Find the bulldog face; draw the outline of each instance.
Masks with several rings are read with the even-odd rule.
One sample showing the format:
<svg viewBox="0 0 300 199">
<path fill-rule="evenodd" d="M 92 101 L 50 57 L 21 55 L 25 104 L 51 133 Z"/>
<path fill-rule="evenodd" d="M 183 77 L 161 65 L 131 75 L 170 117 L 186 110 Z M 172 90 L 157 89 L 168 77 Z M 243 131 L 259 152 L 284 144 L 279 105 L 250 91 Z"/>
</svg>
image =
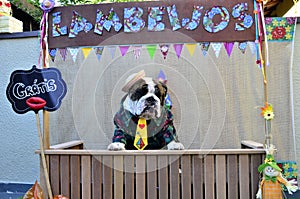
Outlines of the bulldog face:
<svg viewBox="0 0 300 199">
<path fill-rule="evenodd" d="M 164 104 L 165 99 L 167 91 L 167 87 L 163 84 L 152 79 L 153 78 L 144 77 L 138 81 L 129 89 L 128 94 L 123 104 L 124 108 L 132 113 L 132 114 L 145 119 L 153 119 L 161 117 L 161 108 Z"/>
</svg>

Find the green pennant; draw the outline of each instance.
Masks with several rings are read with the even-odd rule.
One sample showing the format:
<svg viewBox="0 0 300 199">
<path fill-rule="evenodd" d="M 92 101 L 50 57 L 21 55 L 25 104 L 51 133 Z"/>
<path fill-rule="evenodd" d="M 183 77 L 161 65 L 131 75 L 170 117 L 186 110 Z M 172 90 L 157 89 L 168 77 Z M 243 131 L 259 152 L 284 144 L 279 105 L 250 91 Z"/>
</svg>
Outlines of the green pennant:
<svg viewBox="0 0 300 199">
<path fill-rule="evenodd" d="M 156 51 L 156 45 L 147 45 L 146 47 L 151 58 L 152 59 L 153 59 Z"/>
</svg>

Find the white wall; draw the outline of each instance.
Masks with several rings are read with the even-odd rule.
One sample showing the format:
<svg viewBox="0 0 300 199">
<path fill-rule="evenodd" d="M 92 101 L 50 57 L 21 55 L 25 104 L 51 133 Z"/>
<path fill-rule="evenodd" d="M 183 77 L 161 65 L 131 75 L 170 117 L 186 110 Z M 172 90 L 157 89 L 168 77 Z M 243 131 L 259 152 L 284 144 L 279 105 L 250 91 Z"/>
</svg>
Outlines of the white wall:
<svg viewBox="0 0 300 199">
<path fill-rule="evenodd" d="M 6 88 L 9 82 L 10 75 L 13 71 L 18 69 L 25 70 L 30 69 L 33 65 L 37 63 L 39 54 L 39 45 L 37 37 L 32 38 L 14 39 L 0 39 L 0 94 L 0 138 L 0 182 L 7 183 L 5 182 L 29 183 L 33 184 L 36 179 L 39 180 L 39 157 L 34 153 L 39 147 L 35 115 L 32 111 L 21 115 L 15 113 L 6 97 Z"/>
</svg>

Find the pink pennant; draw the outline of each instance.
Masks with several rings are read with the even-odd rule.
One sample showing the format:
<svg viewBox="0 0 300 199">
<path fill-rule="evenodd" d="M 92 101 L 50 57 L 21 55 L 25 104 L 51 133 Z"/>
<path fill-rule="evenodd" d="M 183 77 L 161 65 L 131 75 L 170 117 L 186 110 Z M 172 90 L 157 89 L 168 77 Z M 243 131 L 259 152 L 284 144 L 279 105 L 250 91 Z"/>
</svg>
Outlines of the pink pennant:
<svg viewBox="0 0 300 199">
<path fill-rule="evenodd" d="M 225 41 L 224 46 L 228 55 L 229 58 L 231 54 L 233 49 L 234 43 L 235 42 L 226 42 Z"/>
<path fill-rule="evenodd" d="M 180 58 L 183 47 L 183 44 L 174 44 L 173 46 L 175 51 L 178 58 Z"/>
<path fill-rule="evenodd" d="M 131 46 L 119 46 L 122 56 L 126 56 L 125 55 L 130 47 Z"/>
</svg>

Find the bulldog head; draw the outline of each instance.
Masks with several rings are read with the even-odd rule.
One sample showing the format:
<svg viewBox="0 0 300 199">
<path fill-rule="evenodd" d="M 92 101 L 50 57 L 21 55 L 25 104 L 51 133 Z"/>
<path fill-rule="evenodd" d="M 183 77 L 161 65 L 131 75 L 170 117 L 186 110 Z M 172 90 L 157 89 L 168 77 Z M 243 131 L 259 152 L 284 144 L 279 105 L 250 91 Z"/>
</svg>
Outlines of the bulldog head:
<svg viewBox="0 0 300 199">
<path fill-rule="evenodd" d="M 161 107 L 164 106 L 165 98 L 167 93 L 167 89 L 166 85 L 149 77 L 145 77 L 144 71 L 140 71 L 139 73 L 133 75 L 128 78 L 125 85 L 122 90 L 128 93 L 123 103 L 123 107 L 134 115 L 143 118 L 147 120 L 150 119 L 155 119 L 161 117 Z"/>
</svg>

